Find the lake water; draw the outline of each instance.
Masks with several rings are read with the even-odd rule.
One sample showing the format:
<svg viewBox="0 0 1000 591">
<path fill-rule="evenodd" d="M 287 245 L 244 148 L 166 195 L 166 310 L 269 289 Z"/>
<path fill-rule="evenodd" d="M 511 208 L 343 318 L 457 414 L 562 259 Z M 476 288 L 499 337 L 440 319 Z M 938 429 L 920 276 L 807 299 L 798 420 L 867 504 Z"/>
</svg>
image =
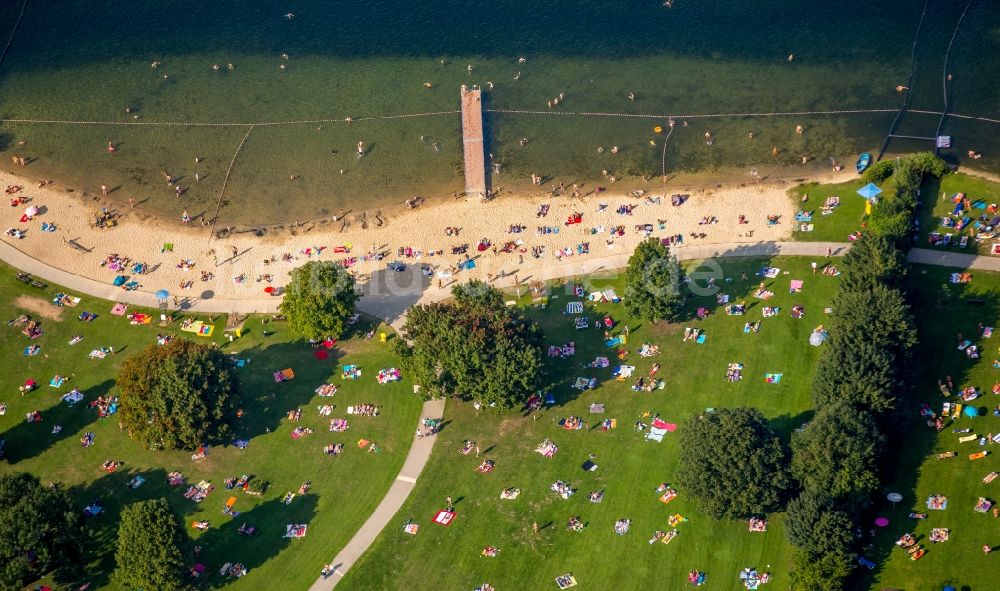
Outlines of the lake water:
<svg viewBox="0 0 1000 591">
<path fill-rule="evenodd" d="M 670 9 L 657 0 L 497 0 L 479 3 L 462 0 L 293 0 L 286 3 L 239 1 L 103 2 L 29 0 L 0 73 L 0 115 L 6 119 L 182 124 L 142 125 L 0 123 L 4 168 L 15 153 L 33 159 L 25 172 L 85 191 L 107 184 L 122 201 L 132 194 L 145 210 L 164 215 L 215 213 L 226 172 L 233 163 L 219 214 L 221 223 L 276 223 L 394 205 L 411 196 L 443 197 L 463 188 L 458 88 L 465 83 L 487 88 L 488 149 L 502 169 L 493 179 L 494 187 L 525 188 L 533 172 L 549 178 L 547 183 L 600 182 L 603 169 L 633 185 L 645 174 L 657 188 L 664 161 L 663 135 L 653 132 L 669 113 L 688 123 L 672 134 L 664 156 L 668 174 L 708 170 L 713 178 L 746 178 L 747 169 L 828 170 L 831 157 L 851 166 L 859 151 L 879 149 L 896 112 L 770 117 L 697 118 L 707 114 L 892 109 L 903 102 L 895 87 L 909 78 L 912 43 L 924 2 L 863 3 L 775 0 L 766 3 L 713 0 L 675 0 Z M 986 0 L 977 0 L 966 17 L 950 58 L 952 112 L 997 118 L 1000 107 L 994 83 L 1000 73 L 1000 18 Z M 917 49 L 912 107 L 941 111 L 944 53 L 966 2 L 931 0 Z M 1000 124 L 948 118 L 942 132 L 955 135 L 955 148 L 943 154 L 957 163 L 969 148 L 985 153 L 978 167 L 1000 173 Z M 908 113 L 897 133 L 933 136 L 939 117 Z M 21 8 L 21 0 L 0 3 L 0 42 L 5 42 Z M 176 176 L 188 192 L 179 199 L 160 174 Z M 890 150 L 927 149 L 928 141 L 892 142 Z M 358 160 L 354 146 L 365 141 L 368 154 Z M 256 123 L 234 162 L 233 156 L 251 125 Z M 439 113 L 386 120 L 380 116 Z M 547 102 L 563 93 L 564 99 L 550 109 Z"/>
</svg>

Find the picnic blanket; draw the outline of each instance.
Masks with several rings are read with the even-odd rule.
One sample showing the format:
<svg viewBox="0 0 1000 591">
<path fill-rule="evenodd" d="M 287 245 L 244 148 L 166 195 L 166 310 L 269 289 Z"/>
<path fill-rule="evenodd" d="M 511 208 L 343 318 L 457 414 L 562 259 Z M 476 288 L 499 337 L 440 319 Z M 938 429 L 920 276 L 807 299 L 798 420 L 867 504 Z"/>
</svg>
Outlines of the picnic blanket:
<svg viewBox="0 0 1000 591">
<path fill-rule="evenodd" d="M 652 440 L 659 442 L 662 442 L 664 435 L 668 432 L 666 428 L 650 427 L 649 434 L 648 432 L 645 439 Z"/>
<path fill-rule="evenodd" d="M 287 524 L 286 527 L 286 533 L 284 537 L 289 538 L 301 538 L 305 537 L 307 531 L 308 525 L 306 524 Z"/>
<path fill-rule="evenodd" d="M 294 372 L 291 368 L 287 368 L 277 372 L 274 372 L 273 376 L 276 383 L 280 383 L 289 380 L 293 379 L 295 376 Z"/>
<path fill-rule="evenodd" d="M 446 526 L 450 525 L 456 516 L 455 512 L 444 510 L 439 510 L 433 518 L 433 522 L 441 525 Z"/>
</svg>

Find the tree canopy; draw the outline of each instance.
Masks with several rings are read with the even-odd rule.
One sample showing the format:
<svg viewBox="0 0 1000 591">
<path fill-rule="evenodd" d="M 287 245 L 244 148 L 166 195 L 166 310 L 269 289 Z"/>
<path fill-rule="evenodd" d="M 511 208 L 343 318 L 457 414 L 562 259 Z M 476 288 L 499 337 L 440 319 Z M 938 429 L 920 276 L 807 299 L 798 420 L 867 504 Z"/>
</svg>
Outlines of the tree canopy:
<svg viewBox="0 0 1000 591">
<path fill-rule="evenodd" d="M 673 321 L 680 317 L 685 300 L 685 274 L 676 256 L 672 256 L 668 248 L 655 238 L 649 238 L 638 245 L 629 259 L 625 274 L 624 304 L 629 314 L 648 321 L 666 320 Z"/>
<path fill-rule="evenodd" d="M 847 401 L 877 413 L 883 413 L 894 407 L 903 364 L 916 340 L 916 333 L 907 304 L 899 291 L 878 284 L 868 289 L 853 291 L 840 290 L 835 299 L 835 317 L 832 324 L 828 344 L 821 355 L 813 385 L 813 402 L 817 408 L 839 401 Z"/>
<path fill-rule="evenodd" d="M 841 272 L 839 291 L 852 292 L 869 289 L 876 285 L 881 285 L 893 288 L 899 288 L 903 285 L 907 270 L 905 254 L 900 250 L 886 237 L 871 234 L 867 234 L 853 244 L 843 258 L 838 268 Z"/>
<path fill-rule="evenodd" d="M 690 418 L 679 431 L 680 454 L 677 475 L 678 486 L 692 496 L 700 510 L 716 517 L 742 518 L 776 509 L 790 485 L 786 451 L 780 440 L 761 413 L 754 408 L 741 408 L 723 409 Z"/>
<path fill-rule="evenodd" d="M 311 261 L 291 271 L 291 280 L 287 286 L 279 309 L 287 318 L 290 328 L 304 337 L 311 339 L 331 338 L 336 339 L 343 335 L 349 318 L 354 312 L 355 305 L 360 296 L 355 292 L 355 280 L 343 267 L 331 261 Z"/>
<path fill-rule="evenodd" d="M 4 591 L 19 591 L 28 583 L 53 570 L 59 575 L 72 574 L 82 557 L 82 529 L 81 514 L 73 507 L 69 494 L 59 486 L 43 486 L 35 476 L 27 473 L 7 473 L 0 476 L 0 568 L 0 588 Z"/>
<path fill-rule="evenodd" d="M 883 439 L 879 434 L 872 416 L 847 403 L 837 402 L 820 408 L 811 422 L 800 432 L 792 437 L 792 474 L 806 490 L 823 491 L 831 498 L 849 500 L 856 504 L 861 504 L 880 486 L 876 465 Z"/>
<path fill-rule="evenodd" d="M 185 539 L 181 525 L 164 498 L 132 503 L 124 507 L 121 512 L 118 534 L 115 570 L 112 579 L 122 591 L 148 590 L 167 591 L 183 591 L 191 588 L 185 581 L 186 571 L 181 549 Z"/>
<path fill-rule="evenodd" d="M 403 328 L 405 339 L 396 340 L 394 346 L 404 368 L 413 373 L 414 380 L 423 386 L 425 395 L 454 394 L 486 404 L 510 407 L 523 402 L 538 389 L 542 365 L 541 333 L 536 324 L 528 320 L 518 308 L 505 306 L 502 294 L 493 287 L 476 281 L 453 288 L 453 301 L 411 308 Z"/>
<path fill-rule="evenodd" d="M 217 349 L 184 339 L 174 339 L 167 345 L 150 347 L 124 361 L 117 379 L 117 384 L 121 390 L 119 410 L 121 420 L 132 438 L 151 448 L 192 449 L 209 440 L 218 440 L 228 436 L 239 405 L 239 385 L 232 363 Z"/>
<path fill-rule="evenodd" d="M 789 541 L 799 549 L 815 555 L 822 554 L 830 548 L 849 548 L 854 540 L 852 519 L 848 514 L 836 508 L 835 503 L 821 491 L 807 490 L 787 504 L 785 527 Z"/>
</svg>

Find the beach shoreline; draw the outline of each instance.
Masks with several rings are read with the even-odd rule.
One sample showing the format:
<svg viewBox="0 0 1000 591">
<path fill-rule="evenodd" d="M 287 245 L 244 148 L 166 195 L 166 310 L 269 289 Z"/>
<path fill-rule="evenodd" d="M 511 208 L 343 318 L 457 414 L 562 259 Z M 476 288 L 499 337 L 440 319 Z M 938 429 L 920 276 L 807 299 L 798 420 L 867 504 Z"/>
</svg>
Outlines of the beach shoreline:
<svg viewBox="0 0 1000 591">
<path fill-rule="evenodd" d="M 582 198 L 504 195 L 487 203 L 469 200 L 428 203 L 381 217 L 381 225 L 370 216 L 366 227 L 350 216 L 338 222 L 323 220 L 263 233 L 240 231 L 221 239 L 196 222 L 180 226 L 113 203 L 50 186 L 39 187 L 29 179 L 0 172 L 0 185 L 25 187 L 7 198 L 28 197 L 28 202 L 3 208 L 2 227 L 26 231 L 23 239 L 3 236 L 12 247 L 50 266 L 110 284 L 121 275 L 143 292 L 164 289 L 179 297 L 200 297 L 210 292 L 212 298 L 236 300 L 265 297 L 264 287 L 284 287 L 290 270 L 310 260 L 334 260 L 348 267 L 362 284 L 393 261 L 425 267 L 432 287 L 447 288 L 451 283 L 475 278 L 489 281 L 513 275 L 518 283 L 545 274 L 545 269 L 629 252 L 645 237 L 683 236 L 679 249 L 688 244 L 702 245 L 786 240 L 791 235 L 798 206 L 787 193 L 792 184 L 774 182 L 716 187 L 688 193 L 678 188 L 666 191 L 691 195 L 682 206 L 671 206 L 669 196 L 656 204 L 647 199 L 653 192 L 637 198 L 626 193 L 606 192 Z M 105 207 L 114 212 L 116 225 L 106 230 L 92 227 L 93 216 Z M 825 182 L 847 181 L 857 177 L 844 171 L 795 180 Z M 20 221 L 28 205 L 39 208 L 39 214 L 29 221 Z M 112 254 L 128 261 L 119 270 L 106 263 Z M 457 269 L 466 260 L 475 260 L 475 269 Z M 574 213 L 583 214 L 579 224 L 566 224 Z M 144 275 L 131 270 L 136 262 L 146 266 Z M 56 231 L 42 232 L 42 223 L 55 224 Z M 768 225 L 766 216 L 779 216 L 779 224 Z M 549 205 L 547 216 L 538 216 L 540 206 Z M 465 255 L 452 249 L 467 244 Z M 458 228 L 457 235 L 449 235 L 445 228 Z M 522 227 L 520 233 L 510 233 L 511 226 Z M 703 238 L 691 238 L 691 233 L 705 233 Z M 384 254 L 365 260 L 368 253 Z M 618 226 L 620 236 L 609 235 Z M 476 248 L 482 240 L 490 246 Z M 714 223 L 698 223 L 714 217 Z"/>
</svg>

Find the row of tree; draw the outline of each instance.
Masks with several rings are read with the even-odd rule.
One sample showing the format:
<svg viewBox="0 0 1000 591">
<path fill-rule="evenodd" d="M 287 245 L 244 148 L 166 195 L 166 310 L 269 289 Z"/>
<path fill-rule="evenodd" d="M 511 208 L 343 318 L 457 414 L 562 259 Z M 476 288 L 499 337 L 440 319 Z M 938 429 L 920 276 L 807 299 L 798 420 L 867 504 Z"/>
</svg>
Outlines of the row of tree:
<svg viewBox="0 0 1000 591">
<path fill-rule="evenodd" d="M 950 169 L 946 162 L 928 151 L 904 156 L 896 160 L 883 160 L 867 170 L 863 178 L 864 182 L 883 183 L 891 177 L 896 191 L 883 193 L 878 204 L 874 207 L 868 222 L 868 232 L 891 238 L 901 245 L 906 243 L 913 229 L 913 214 L 918 204 L 921 186 L 925 178 L 930 177 L 939 178 L 949 173 Z"/>
<path fill-rule="evenodd" d="M 902 387 L 909 353 L 916 342 L 916 333 L 902 287 L 906 269 L 904 256 L 891 237 L 868 234 L 854 244 L 841 263 L 841 282 L 833 302 L 834 316 L 830 328 L 831 335 L 819 361 L 811 395 L 816 412 L 812 420 L 792 438 L 791 473 L 802 487 L 800 493 L 787 506 L 786 532 L 796 551 L 794 558 L 797 587 L 819 591 L 842 590 L 857 557 L 858 516 L 868 505 L 880 486 L 878 464 L 885 441 L 881 431 Z"/>
</svg>

